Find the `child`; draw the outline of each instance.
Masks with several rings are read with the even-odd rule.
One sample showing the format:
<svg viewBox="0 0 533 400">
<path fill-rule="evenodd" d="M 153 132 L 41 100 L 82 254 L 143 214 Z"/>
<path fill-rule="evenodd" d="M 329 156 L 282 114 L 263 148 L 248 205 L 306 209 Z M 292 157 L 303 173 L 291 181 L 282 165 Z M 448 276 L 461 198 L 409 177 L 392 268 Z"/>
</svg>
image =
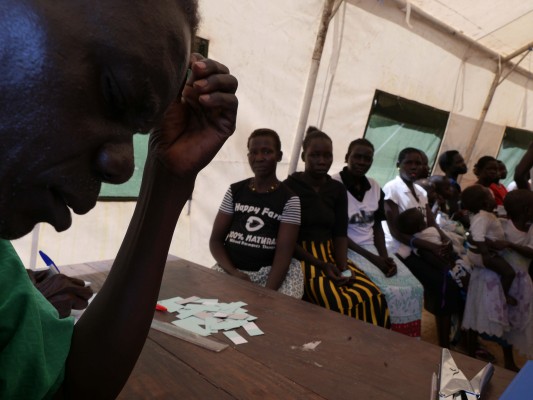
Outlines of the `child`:
<svg viewBox="0 0 533 400">
<path fill-rule="evenodd" d="M 493 241 L 492 246 L 500 251 L 505 260 L 512 266 L 516 274 L 511 289 L 511 293 L 517 300 L 518 304 L 512 307 L 508 307 L 500 282 L 499 276 L 491 270 L 484 268 L 475 268 L 471 277 L 463 321 L 463 328 L 481 332 L 493 337 L 502 345 L 503 350 L 505 367 L 512 370 L 518 370 L 513 358 L 513 347 L 529 358 L 533 357 L 533 284 L 528 273 L 528 268 L 533 256 L 533 228 L 531 224 L 533 220 L 533 192 L 526 190 L 516 190 L 508 194 L 504 201 L 504 206 L 508 216 L 509 220 L 501 219 L 506 240 Z"/>
<path fill-rule="evenodd" d="M 432 206 L 432 210 L 437 224 L 451 240 L 454 248 L 454 251 L 462 257 L 466 255 L 466 251 L 464 247 L 464 243 L 466 239 L 466 232 L 462 223 L 453 217 L 458 216 L 461 210 L 457 211 L 454 216 L 449 216 L 449 211 L 448 202 L 453 198 L 454 194 L 452 185 L 450 181 L 446 176 L 436 175 L 429 178 L 430 182 L 434 189 L 435 195 L 435 202 Z"/>
<path fill-rule="evenodd" d="M 463 208 L 469 211 L 470 215 L 470 235 L 468 239 L 468 247 L 467 254 L 470 261 L 474 266 L 483 266 L 494 271 L 500 275 L 501 283 L 505 296 L 507 304 L 514 306 L 517 304 L 517 300 L 508 293 L 516 275 L 512 266 L 490 247 L 491 242 L 505 239 L 504 232 L 500 220 L 491 212 L 494 208 L 495 204 L 494 199 L 489 189 L 481 185 L 474 185 L 465 189 L 461 194 L 461 201 Z"/>
<path fill-rule="evenodd" d="M 410 208 L 399 214 L 398 219 L 398 227 L 401 233 L 411 235 L 416 238 L 440 245 L 451 242 L 445 233 L 433 226 L 427 226 L 426 219 L 420 210 L 416 208 Z M 437 264 L 445 263 L 444 270 L 447 270 L 460 288 L 466 288 L 470 271 L 469 265 L 454 251 L 452 251 L 441 259 L 436 258 L 431 252 L 419 249 L 412 249 L 416 254 L 425 259 L 429 263 Z M 399 254 L 403 257 L 405 255 Z"/>
</svg>

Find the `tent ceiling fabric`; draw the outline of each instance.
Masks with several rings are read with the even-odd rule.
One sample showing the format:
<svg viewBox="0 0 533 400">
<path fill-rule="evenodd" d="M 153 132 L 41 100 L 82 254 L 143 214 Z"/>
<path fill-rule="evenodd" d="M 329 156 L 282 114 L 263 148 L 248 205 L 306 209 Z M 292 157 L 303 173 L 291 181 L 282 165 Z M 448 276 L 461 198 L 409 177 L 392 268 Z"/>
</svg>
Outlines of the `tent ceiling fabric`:
<svg viewBox="0 0 533 400">
<path fill-rule="evenodd" d="M 409 3 L 415 12 L 419 10 L 437 20 L 454 31 L 458 32 L 487 49 L 501 56 L 505 57 L 533 41 L 533 1 L 515 0 L 405 0 L 397 2 L 405 5 Z M 521 63 L 522 68 L 531 71 L 528 55 L 525 62 Z"/>
</svg>

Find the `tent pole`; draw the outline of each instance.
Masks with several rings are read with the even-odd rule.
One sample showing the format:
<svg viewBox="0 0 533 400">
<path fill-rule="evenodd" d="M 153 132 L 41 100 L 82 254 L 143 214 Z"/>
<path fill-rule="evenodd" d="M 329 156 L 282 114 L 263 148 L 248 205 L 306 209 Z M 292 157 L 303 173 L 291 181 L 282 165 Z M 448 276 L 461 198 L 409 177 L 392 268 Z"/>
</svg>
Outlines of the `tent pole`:
<svg viewBox="0 0 533 400">
<path fill-rule="evenodd" d="M 301 106 L 299 119 L 293 144 L 291 156 L 289 163 L 289 175 L 293 173 L 296 169 L 298 161 L 310 110 L 313 95 L 317 79 L 321 59 L 329 25 L 333 11 L 335 0 L 325 0 L 319 28 L 312 57 L 311 64 L 305 89 L 303 101 Z"/>
<path fill-rule="evenodd" d="M 473 133 L 471 137 L 467 148 L 463 156 L 465 160 L 469 160 L 472 157 L 473 149 L 478 139 L 479 135 L 495 93 L 496 89 L 500 82 L 500 78 L 502 73 L 503 66 L 499 66 L 498 70 L 495 75 L 491 86 L 483 107 L 481 113 L 480 117 L 477 122 Z"/>
<path fill-rule="evenodd" d="M 532 43 L 529 44 L 514 52 L 501 60 L 501 65 L 498 66 L 498 70 L 495 74 L 492 84 L 486 99 L 479 119 L 476 124 L 474 131 L 464 155 L 464 158 L 467 160 L 471 158 L 475 144 L 476 144 L 478 139 L 487 114 L 498 86 L 500 84 L 509 76 L 509 74 L 515 70 L 528 53 L 525 53 L 518 63 L 514 64 L 509 72 L 502 79 L 502 73 L 506 63 L 507 65 L 514 58 L 521 53 L 528 52 L 531 50 Z"/>
</svg>

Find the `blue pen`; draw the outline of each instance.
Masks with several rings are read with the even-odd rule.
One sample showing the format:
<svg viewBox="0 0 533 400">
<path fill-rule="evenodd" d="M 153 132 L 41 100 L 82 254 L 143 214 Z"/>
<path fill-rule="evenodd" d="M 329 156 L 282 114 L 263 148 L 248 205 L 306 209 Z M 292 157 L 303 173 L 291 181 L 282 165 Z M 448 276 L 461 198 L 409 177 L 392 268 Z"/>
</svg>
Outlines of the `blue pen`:
<svg viewBox="0 0 533 400">
<path fill-rule="evenodd" d="M 56 265 L 44 252 L 40 251 L 39 252 L 39 253 L 41 257 L 47 266 L 53 271 L 59 274 L 60 272 L 57 266 Z"/>
</svg>

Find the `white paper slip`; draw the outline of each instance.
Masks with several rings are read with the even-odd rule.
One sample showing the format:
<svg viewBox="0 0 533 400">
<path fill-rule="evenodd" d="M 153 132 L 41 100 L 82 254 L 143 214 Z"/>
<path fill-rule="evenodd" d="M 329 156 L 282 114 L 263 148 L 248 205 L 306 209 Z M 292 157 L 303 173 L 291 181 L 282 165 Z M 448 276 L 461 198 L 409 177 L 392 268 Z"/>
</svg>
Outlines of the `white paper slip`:
<svg viewBox="0 0 533 400">
<path fill-rule="evenodd" d="M 213 313 L 205 312 L 201 312 L 194 314 L 194 316 L 203 320 L 205 320 L 213 316 Z"/>
<path fill-rule="evenodd" d="M 186 298 L 175 302 L 178 304 L 184 304 L 188 303 L 195 302 L 200 299 L 198 296 L 194 296 L 187 298 Z"/>
<path fill-rule="evenodd" d="M 233 343 L 237 345 L 247 343 L 247 340 L 245 339 L 235 331 L 227 331 L 222 333 L 230 339 Z"/>
<path fill-rule="evenodd" d="M 255 336 L 262 335 L 265 333 L 259 329 L 257 325 L 253 322 L 246 323 L 248 324 L 243 325 L 243 327 L 250 336 Z"/>
<path fill-rule="evenodd" d="M 232 314 L 228 315 L 228 318 L 236 320 L 245 320 L 249 317 L 248 316 L 247 314 Z"/>
<path fill-rule="evenodd" d="M 188 318 L 190 319 L 172 321 L 172 324 L 187 330 L 193 332 L 202 336 L 207 336 L 210 334 L 206 329 L 202 328 L 196 323 L 192 319 Z"/>
<path fill-rule="evenodd" d="M 228 317 L 228 314 L 221 312 L 216 312 L 213 316 L 217 318 L 224 318 Z"/>
</svg>

